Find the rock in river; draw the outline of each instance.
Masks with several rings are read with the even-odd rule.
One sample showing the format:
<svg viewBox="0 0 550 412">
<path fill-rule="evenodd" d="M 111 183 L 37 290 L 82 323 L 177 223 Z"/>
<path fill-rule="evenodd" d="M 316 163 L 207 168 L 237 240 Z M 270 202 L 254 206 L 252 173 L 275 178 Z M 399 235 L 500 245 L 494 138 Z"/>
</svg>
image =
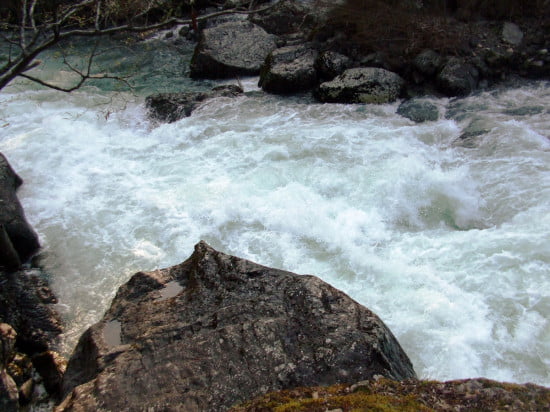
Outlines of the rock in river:
<svg viewBox="0 0 550 412">
<path fill-rule="evenodd" d="M 347 70 L 342 74 L 331 81 L 322 83 L 316 91 L 315 97 L 322 102 L 341 103 L 372 103 L 381 104 L 395 101 L 399 96 L 404 86 L 404 80 L 397 74 L 381 68 L 365 67 L 367 68 L 352 68 Z"/>
<path fill-rule="evenodd" d="M 158 121 L 171 123 L 191 115 L 193 111 L 206 101 L 212 99 L 220 97 L 233 97 L 243 94 L 242 87 L 235 85 L 222 85 L 213 88 L 210 92 L 187 92 L 165 93 L 159 93 L 148 96 L 145 101 L 150 117 Z"/>
<path fill-rule="evenodd" d="M 247 21 L 236 21 L 222 24 L 202 31 L 200 39 L 193 56 L 190 67 L 190 75 L 194 78 L 208 78 L 212 79 L 223 78 L 228 78 L 240 75 L 259 75 L 260 68 L 268 54 L 276 48 L 275 36 L 269 34 L 260 27 Z"/>
<path fill-rule="evenodd" d="M 354 382 L 380 375 L 393 379 L 415 378 L 415 373 L 408 358 L 391 332 L 376 315 L 347 296 L 316 277 L 308 275 L 302 276 L 264 266 L 216 251 L 204 242 L 200 242 L 192 255 L 184 262 L 171 268 L 135 274 L 118 292 L 104 318 L 83 334 L 69 362 L 63 385 L 66 397 L 57 411 L 96 410 L 153 410 L 222 411 L 236 403 L 270 391 L 308 385 L 325 385 L 340 382 Z"/>
<path fill-rule="evenodd" d="M 271 93 L 280 94 L 290 94 L 310 89 L 314 87 L 317 83 L 317 74 L 314 66 L 317 55 L 316 51 L 304 45 L 299 45 L 295 46 L 287 46 L 278 49 L 269 54 L 261 70 L 259 85 L 264 90 Z"/>
</svg>

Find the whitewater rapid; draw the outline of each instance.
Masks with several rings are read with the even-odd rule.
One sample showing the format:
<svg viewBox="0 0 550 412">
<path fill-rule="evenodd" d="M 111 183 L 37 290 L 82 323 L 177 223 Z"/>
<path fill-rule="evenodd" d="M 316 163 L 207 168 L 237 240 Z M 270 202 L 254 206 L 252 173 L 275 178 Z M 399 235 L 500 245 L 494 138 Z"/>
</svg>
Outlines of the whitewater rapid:
<svg viewBox="0 0 550 412">
<path fill-rule="evenodd" d="M 314 103 L 305 97 L 283 98 L 267 95 L 255 89 L 255 78 L 244 83 L 249 92 L 235 99 L 219 99 L 205 104 L 190 117 L 171 124 L 154 124 L 147 119 L 142 96 L 86 89 L 69 95 L 22 86 L 0 92 L 0 149 L 26 182 L 18 192 L 30 222 L 38 231 L 43 247 L 40 260 L 49 275 L 65 322 L 64 349 L 68 354 L 84 329 L 101 318 L 119 286 L 137 271 L 166 267 L 184 261 L 192 252 L 194 244 L 203 239 L 217 249 L 267 265 L 299 273 L 317 275 L 376 312 L 392 330 L 412 360 L 419 377 L 441 380 L 482 376 L 505 381 L 532 382 L 550 386 L 550 158 L 550 84 L 542 82 L 480 94 L 458 101 L 432 99 L 442 113 L 441 120 L 418 125 L 396 114 L 397 105 L 325 105 Z M 459 136 L 474 117 L 491 125 L 470 147 L 461 146 Z M 444 114 L 453 108 L 464 114 L 447 120 Z M 521 114 L 516 109 L 539 107 Z"/>
</svg>

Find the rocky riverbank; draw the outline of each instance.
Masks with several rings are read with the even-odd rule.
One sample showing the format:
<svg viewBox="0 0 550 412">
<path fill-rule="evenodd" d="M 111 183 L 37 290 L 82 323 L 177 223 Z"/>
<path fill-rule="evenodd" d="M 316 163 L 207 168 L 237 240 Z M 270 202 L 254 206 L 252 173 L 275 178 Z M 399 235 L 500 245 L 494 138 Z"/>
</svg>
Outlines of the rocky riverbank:
<svg viewBox="0 0 550 412">
<path fill-rule="evenodd" d="M 62 330 L 60 319 L 52 306 L 57 301 L 48 284 L 46 275 L 29 263 L 29 259 L 37 252 L 40 247 L 38 237 L 26 220 L 23 210 L 15 192 L 23 182 L 10 165 L 4 156 L 0 153 L 0 357 L 0 409 L 7 412 L 16 411 L 28 404 L 47 404 L 59 395 L 61 380 L 65 365 L 65 360 L 55 352 L 57 339 Z"/>
<path fill-rule="evenodd" d="M 246 19 L 240 15 L 212 23 L 201 32 L 191 66 L 191 75 L 195 78 L 232 78 L 245 75 L 260 75 L 259 85 L 268 93 L 290 94 L 311 90 L 319 101 L 349 103 L 390 102 L 399 97 L 409 98 L 427 94 L 439 96 L 465 96 L 479 89 L 490 87 L 514 76 L 542 79 L 550 79 L 550 21 L 544 17 L 511 16 L 509 20 L 486 20 L 479 18 L 461 19 L 459 15 L 443 15 L 432 12 L 377 10 L 364 10 L 350 1 L 337 5 L 283 0 L 270 9 L 258 14 L 252 14 Z M 379 13 L 387 13 L 380 17 L 380 23 L 367 21 L 372 32 L 361 32 L 360 37 L 351 27 L 354 23 L 353 16 L 347 27 L 341 24 L 342 13 L 356 14 L 355 20 Z M 379 38 L 389 28 L 379 27 L 384 24 L 411 31 L 400 40 L 391 36 L 385 41 Z M 387 82 L 391 77 L 400 79 L 397 86 L 395 81 Z M 391 18 L 400 19 L 405 22 L 392 22 Z M 397 24 L 409 24 L 405 29 Z"/>
</svg>

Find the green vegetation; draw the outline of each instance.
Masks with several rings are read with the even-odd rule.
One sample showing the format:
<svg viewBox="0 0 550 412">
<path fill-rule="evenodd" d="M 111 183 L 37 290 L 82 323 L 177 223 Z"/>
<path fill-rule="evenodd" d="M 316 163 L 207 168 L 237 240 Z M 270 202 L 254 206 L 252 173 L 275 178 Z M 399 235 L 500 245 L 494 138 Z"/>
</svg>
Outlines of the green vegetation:
<svg viewBox="0 0 550 412">
<path fill-rule="evenodd" d="M 328 387 L 299 388 L 270 393 L 232 408 L 229 412 L 322 412 L 339 408 L 344 412 L 358 412 L 363 411 L 388 412 L 392 411 L 405 412 L 423 412 L 439 410 L 468 410 L 473 411 L 506 410 L 520 411 L 531 410 L 545 410 L 550 403 L 550 389 L 530 384 L 522 385 L 497 382 L 485 379 L 461 380 L 447 382 L 410 380 L 399 382 L 383 378 L 375 381 L 365 381 L 358 385 L 336 385 Z"/>
</svg>

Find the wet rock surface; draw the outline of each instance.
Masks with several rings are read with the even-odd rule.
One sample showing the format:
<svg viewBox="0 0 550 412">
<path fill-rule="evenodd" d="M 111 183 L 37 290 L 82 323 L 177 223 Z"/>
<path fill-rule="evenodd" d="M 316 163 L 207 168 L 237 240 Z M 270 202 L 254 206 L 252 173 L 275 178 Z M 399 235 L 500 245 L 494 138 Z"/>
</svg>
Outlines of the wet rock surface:
<svg viewBox="0 0 550 412">
<path fill-rule="evenodd" d="M 276 94 L 290 94 L 311 89 L 317 84 L 317 74 L 314 65 L 318 52 L 304 45 L 297 46 L 288 46 L 280 48 L 272 52 L 267 58 L 262 68 L 259 82 L 259 86 L 265 91 Z"/>
<path fill-rule="evenodd" d="M 163 122 L 171 123 L 191 115 L 193 111 L 208 100 L 221 97 L 235 97 L 242 94 L 243 90 L 240 86 L 232 85 L 222 85 L 214 88 L 209 92 L 191 92 L 169 93 L 162 93 L 151 95 L 146 98 L 146 105 L 150 118 Z"/>
<path fill-rule="evenodd" d="M 438 120 L 439 116 L 439 111 L 436 105 L 428 101 L 420 99 L 415 98 L 404 102 L 397 108 L 397 113 L 417 123 L 420 123 L 428 121 L 434 121 Z"/>
<path fill-rule="evenodd" d="M 22 207 L 17 197 L 16 192 L 23 182 L 10 165 L 6 157 L 0 153 L 0 265 L 0 269 L 14 270 L 18 268 L 21 263 L 29 259 L 40 248 L 38 237 L 27 221 Z"/>
<path fill-rule="evenodd" d="M 227 78 L 243 75 L 255 75 L 259 74 L 261 66 L 269 53 L 276 48 L 275 36 L 269 34 L 260 27 L 248 21 L 236 21 L 222 24 L 202 31 L 190 65 L 190 74 L 192 78 L 208 78 L 212 79 Z"/>
<path fill-rule="evenodd" d="M 90 328 L 81 338 L 69 363 L 63 385 L 66 398 L 57 411 L 108 409 L 113 410 L 140 410 L 149 408 L 194 411 L 221 411 L 236 403 L 269 391 L 308 385 L 325 385 L 340 382 L 352 382 L 380 375 L 393 379 L 416 378 L 411 363 L 392 334 L 377 316 L 342 293 L 314 276 L 302 276 L 270 268 L 216 251 L 203 242 L 197 244 L 191 257 L 181 264 L 167 269 L 137 273 L 118 292 L 103 320 Z"/>
<path fill-rule="evenodd" d="M 322 83 L 315 92 L 315 97 L 322 102 L 343 103 L 386 103 L 395 101 L 401 93 L 404 85 L 404 80 L 398 75 L 385 69 L 368 67 L 370 68 L 354 68 L 346 70 L 343 74 L 331 81 Z"/>
</svg>

